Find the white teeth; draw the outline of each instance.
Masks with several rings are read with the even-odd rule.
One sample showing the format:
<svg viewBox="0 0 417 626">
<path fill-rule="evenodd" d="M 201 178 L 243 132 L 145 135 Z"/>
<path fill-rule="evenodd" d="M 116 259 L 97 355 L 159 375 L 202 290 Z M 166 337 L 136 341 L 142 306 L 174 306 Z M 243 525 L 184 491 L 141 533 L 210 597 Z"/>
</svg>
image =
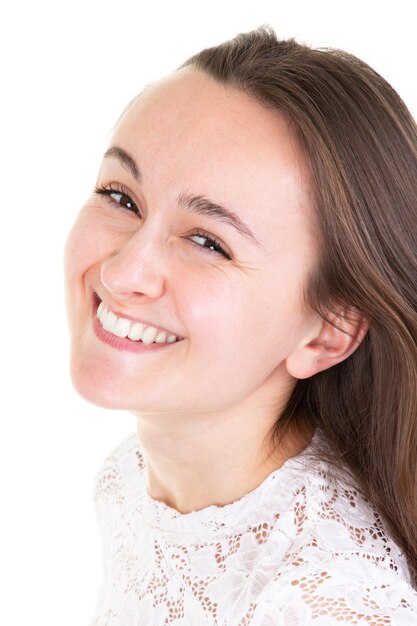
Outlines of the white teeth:
<svg viewBox="0 0 417 626">
<path fill-rule="evenodd" d="M 102 316 L 103 324 L 104 329 L 110 332 L 112 332 L 118 318 L 117 317 L 114 313 L 110 311 L 106 311 Z"/>
<path fill-rule="evenodd" d="M 153 343 L 158 333 L 158 330 L 154 327 L 150 326 L 145 329 L 145 330 L 142 335 L 142 341 L 144 344 L 148 344 Z"/>
<path fill-rule="evenodd" d="M 117 320 L 113 328 L 112 332 L 116 335 L 123 338 L 127 336 L 131 326 L 131 321 L 124 318 L 117 318 Z"/>
<path fill-rule="evenodd" d="M 104 302 L 100 302 L 100 303 L 97 310 L 97 315 L 99 320 L 101 320 L 102 314 L 104 311 L 105 307 L 103 303 Z"/>
<path fill-rule="evenodd" d="M 132 340 L 137 340 L 141 339 L 142 334 L 145 327 L 144 324 L 137 322 L 133 323 L 132 323 L 127 336 Z"/>
<path fill-rule="evenodd" d="M 177 338 L 175 334 L 170 334 L 165 331 L 161 331 L 153 326 L 148 326 L 139 322 L 134 322 L 125 318 L 117 317 L 113 312 L 109 310 L 103 302 L 100 302 L 97 311 L 97 317 L 105 330 L 119 337 L 123 338 L 127 337 L 134 341 L 142 340 L 143 344 L 160 343 L 171 343 L 175 342 Z"/>
</svg>

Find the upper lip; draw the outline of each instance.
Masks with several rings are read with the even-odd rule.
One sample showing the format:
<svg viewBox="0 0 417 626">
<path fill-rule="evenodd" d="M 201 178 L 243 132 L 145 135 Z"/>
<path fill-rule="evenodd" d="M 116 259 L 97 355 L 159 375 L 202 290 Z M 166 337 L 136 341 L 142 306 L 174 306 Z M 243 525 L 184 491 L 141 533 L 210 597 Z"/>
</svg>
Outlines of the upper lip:
<svg viewBox="0 0 417 626">
<path fill-rule="evenodd" d="M 95 292 L 96 309 L 102 300 L 105 306 L 110 310 L 118 317 L 122 318 L 127 319 L 133 322 L 138 322 L 143 324 L 146 326 L 151 326 L 155 328 L 168 334 L 172 334 L 176 336 L 178 340 L 184 339 L 182 336 L 172 331 L 162 327 L 154 323 L 135 316 L 135 317 L 126 313 L 120 312 L 114 308 L 104 300 Z"/>
</svg>

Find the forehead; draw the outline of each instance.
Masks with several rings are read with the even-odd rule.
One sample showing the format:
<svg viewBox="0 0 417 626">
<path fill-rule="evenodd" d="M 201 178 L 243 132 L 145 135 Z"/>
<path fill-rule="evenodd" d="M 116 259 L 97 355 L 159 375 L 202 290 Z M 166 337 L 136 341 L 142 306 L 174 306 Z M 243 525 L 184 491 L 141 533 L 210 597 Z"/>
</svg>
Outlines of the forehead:
<svg viewBox="0 0 417 626">
<path fill-rule="evenodd" d="M 143 175 L 144 186 L 168 189 L 177 194 L 187 189 L 227 204 L 253 222 L 254 227 L 265 231 L 259 235 L 270 240 L 272 222 L 285 218 L 290 225 L 302 221 L 304 226 L 309 213 L 309 174 L 302 155 L 286 120 L 279 112 L 268 109 L 239 90 L 221 84 L 199 71 L 189 68 L 184 68 L 148 88 L 131 104 L 118 123 L 111 142 L 127 150 L 137 162 Z M 262 223 L 254 226 L 261 213 Z"/>
<path fill-rule="evenodd" d="M 218 150 L 218 157 L 226 147 L 233 152 L 234 157 L 239 150 L 246 149 L 246 154 L 242 155 L 242 160 L 255 158 L 261 167 L 271 158 L 282 166 L 289 159 L 299 160 L 298 148 L 282 115 L 263 106 L 241 91 L 221 84 L 199 71 L 184 68 L 146 89 L 137 98 L 122 117 L 117 127 L 115 136 L 124 136 L 131 144 L 140 132 L 140 140 L 164 137 L 165 149 L 172 148 L 172 141 L 176 151 L 189 148 L 196 148 L 194 156 L 201 153 Z M 202 137 L 208 142 L 205 148 L 201 145 Z M 226 151 L 223 156 L 227 157 Z"/>
</svg>

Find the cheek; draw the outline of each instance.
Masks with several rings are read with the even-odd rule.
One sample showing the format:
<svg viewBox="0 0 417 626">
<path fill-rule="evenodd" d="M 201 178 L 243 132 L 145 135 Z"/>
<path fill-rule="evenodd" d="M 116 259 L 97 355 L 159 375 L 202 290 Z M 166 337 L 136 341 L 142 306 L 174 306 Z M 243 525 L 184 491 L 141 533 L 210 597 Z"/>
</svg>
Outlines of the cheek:
<svg viewBox="0 0 417 626">
<path fill-rule="evenodd" d="M 206 371 L 207 380 L 216 375 L 219 385 L 223 382 L 225 376 L 230 376 L 230 371 L 239 371 L 240 384 L 244 382 L 258 366 L 254 361 L 254 355 L 259 354 L 260 346 L 259 330 L 263 325 L 263 320 L 259 319 L 263 312 L 258 306 L 262 289 L 261 285 L 255 285 L 247 276 L 241 276 L 236 272 L 216 267 L 206 268 L 205 270 L 183 273 L 183 279 L 176 284 L 175 291 L 179 317 L 184 321 L 189 340 L 189 353 L 193 363 L 198 362 L 202 371 Z M 271 359 L 267 358 L 263 363 L 267 369 L 270 365 Z M 269 345 L 264 342 L 263 348 L 269 350 Z"/>
<path fill-rule="evenodd" d="M 90 221 L 82 209 L 81 211 L 67 236 L 64 253 L 65 270 L 67 278 L 77 274 L 82 263 L 84 256 L 91 249 L 92 231 L 93 225 L 88 222 Z"/>
<path fill-rule="evenodd" d="M 107 224 L 105 219 L 97 219 L 96 214 L 92 211 L 82 210 L 67 237 L 64 253 L 64 258 L 65 276 L 68 281 L 79 281 L 85 271 L 89 268 L 107 258 L 113 249 L 117 249 L 118 237 L 112 231 L 111 225 Z"/>
<path fill-rule="evenodd" d="M 224 272 L 215 267 L 210 271 L 192 274 L 189 270 L 181 282 L 177 283 L 175 290 L 179 314 L 186 321 L 190 339 L 190 349 L 204 356 L 205 362 L 215 360 L 218 368 L 234 366 L 237 370 L 244 370 L 249 374 L 255 369 L 269 371 L 283 362 L 299 341 L 303 331 L 305 319 L 301 304 L 301 294 L 297 282 L 280 275 L 271 276 L 267 272 L 255 280 L 251 277 Z"/>
<path fill-rule="evenodd" d="M 68 315 L 71 322 L 71 319 L 81 307 L 86 305 L 84 276 L 88 270 L 92 267 L 105 255 L 105 251 L 107 246 L 103 231 L 101 233 L 100 224 L 96 221 L 92 222 L 83 212 L 81 212 L 69 233 L 66 240 L 64 248 L 64 267 L 65 293 Z"/>
<path fill-rule="evenodd" d="M 191 268 L 182 267 L 181 278 L 176 284 L 174 290 L 178 308 L 179 314 L 189 327 L 190 336 L 194 335 L 194 341 L 202 341 L 208 338 L 219 338 L 225 334 L 231 323 L 242 308 L 244 296 L 224 270 L 220 267 L 199 265 Z"/>
<path fill-rule="evenodd" d="M 77 294 L 79 287 L 77 278 L 80 272 L 80 267 L 82 264 L 82 252 L 83 248 L 81 244 L 80 233 L 80 221 L 78 217 L 67 237 L 64 248 L 64 272 L 65 294 L 68 318 L 71 324 L 74 308 L 77 308 L 76 303 L 78 301 Z"/>
</svg>

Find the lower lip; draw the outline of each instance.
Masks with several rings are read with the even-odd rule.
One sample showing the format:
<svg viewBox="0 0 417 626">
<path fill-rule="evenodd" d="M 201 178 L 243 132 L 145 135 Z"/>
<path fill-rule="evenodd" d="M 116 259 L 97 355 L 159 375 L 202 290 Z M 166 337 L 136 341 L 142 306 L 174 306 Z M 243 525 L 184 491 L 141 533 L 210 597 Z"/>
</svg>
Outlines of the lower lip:
<svg viewBox="0 0 417 626">
<path fill-rule="evenodd" d="M 152 352 L 166 349 L 173 346 L 179 342 L 165 343 L 159 343 L 145 344 L 141 341 L 134 341 L 127 338 L 121 338 L 105 330 L 102 326 L 95 311 L 93 319 L 93 326 L 96 336 L 102 341 L 114 348 L 120 351 L 139 352 Z"/>
</svg>

